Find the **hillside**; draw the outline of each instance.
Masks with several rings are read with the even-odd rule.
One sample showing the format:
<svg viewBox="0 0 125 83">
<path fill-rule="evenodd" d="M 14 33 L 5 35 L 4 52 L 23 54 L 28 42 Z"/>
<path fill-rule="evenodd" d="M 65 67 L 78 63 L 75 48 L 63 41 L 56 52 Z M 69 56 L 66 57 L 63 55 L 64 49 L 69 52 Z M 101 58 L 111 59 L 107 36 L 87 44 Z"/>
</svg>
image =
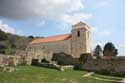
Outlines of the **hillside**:
<svg viewBox="0 0 125 83">
<path fill-rule="evenodd" d="M 34 37 L 28 36 L 30 37 L 15 35 L 16 34 L 6 33 L 1 30 L 0 31 L 0 54 L 10 54 L 10 55 L 15 53 L 16 51 L 16 49 L 21 50 L 25 50 L 26 46 L 33 38 Z"/>
</svg>

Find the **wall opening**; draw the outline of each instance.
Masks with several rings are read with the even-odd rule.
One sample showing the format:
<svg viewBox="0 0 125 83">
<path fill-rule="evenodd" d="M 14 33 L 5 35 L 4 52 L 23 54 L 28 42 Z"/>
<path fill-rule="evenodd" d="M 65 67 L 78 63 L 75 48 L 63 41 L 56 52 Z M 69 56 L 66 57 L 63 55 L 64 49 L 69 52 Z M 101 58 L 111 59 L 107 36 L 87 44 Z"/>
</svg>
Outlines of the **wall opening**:
<svg viewBox="0 0 125 83">
<path fill-rule="evenodd" d="M 77 34 L 78 37 L 80 37 L 80 31 L 78 31 Z"/>
<path fill-rule="evenodd" d="M 41 63 L 48 63 L 50 62 L 45 59 L 43 59 L 42 58 Z"/>
<path fill-rule="evenodd" d="M 31 65 L 38 65 L 39 63 L 39 59 L 32 59 L 32 61 Z"/>
</svg>

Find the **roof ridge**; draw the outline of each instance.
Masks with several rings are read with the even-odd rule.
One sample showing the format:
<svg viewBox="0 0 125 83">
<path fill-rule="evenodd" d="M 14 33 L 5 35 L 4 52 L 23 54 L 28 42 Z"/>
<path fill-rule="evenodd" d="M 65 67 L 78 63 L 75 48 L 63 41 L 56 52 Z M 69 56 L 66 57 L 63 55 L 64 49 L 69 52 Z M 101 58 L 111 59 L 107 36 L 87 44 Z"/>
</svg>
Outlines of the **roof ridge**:
<svg viewBox="0 0 125 83">
<path fill-rule="evenodd" d="M 70 33 L 68 34 L 64 34 L 56 35 L 45 37 L 44 38 L 54 37 L 59 36 L 70 35 L 72 35 Z"/>
</svg>

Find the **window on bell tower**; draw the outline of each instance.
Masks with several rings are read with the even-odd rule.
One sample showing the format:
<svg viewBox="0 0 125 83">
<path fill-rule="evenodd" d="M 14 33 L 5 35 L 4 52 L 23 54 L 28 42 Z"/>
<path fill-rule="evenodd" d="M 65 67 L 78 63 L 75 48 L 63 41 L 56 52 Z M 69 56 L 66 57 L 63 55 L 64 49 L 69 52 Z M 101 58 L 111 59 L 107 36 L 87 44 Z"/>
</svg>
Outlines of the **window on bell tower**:
<svg viewBox="0 0 125 83">
<path fill-rule="evenodd" d="M 80 31 L 78 31 L 77 34 L 78 37 L 80 37 Z"/>
</svg>

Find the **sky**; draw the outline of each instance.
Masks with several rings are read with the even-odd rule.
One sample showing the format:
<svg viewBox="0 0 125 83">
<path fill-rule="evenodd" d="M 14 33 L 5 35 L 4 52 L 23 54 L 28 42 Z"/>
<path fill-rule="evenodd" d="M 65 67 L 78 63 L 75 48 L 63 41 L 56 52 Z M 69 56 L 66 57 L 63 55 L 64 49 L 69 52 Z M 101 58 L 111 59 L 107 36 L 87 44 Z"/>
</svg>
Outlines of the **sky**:
<svg viewBox="0 0 125 83">
<path fill-rule="evenodd" d="M 97 44 L 99 44 L 103 47 L 105 43 L 110 42 L 114 43 L 117 49 L 118 49 L 119 55 L 121 55 L 125 54 L 125 37 L 124 39 L 125 31 L 125 0 L 0 0 L 0 29 L 6 32 L 12 33 L 15 34 L 29 36 L 29 35 L 45 37 L 55 35 L 70 33 L 72 28 L 71 26 L 81 21 L 85 23 L 90 27 L 91 33 L 91 49 L 93 50 Z"/>
</svg>

